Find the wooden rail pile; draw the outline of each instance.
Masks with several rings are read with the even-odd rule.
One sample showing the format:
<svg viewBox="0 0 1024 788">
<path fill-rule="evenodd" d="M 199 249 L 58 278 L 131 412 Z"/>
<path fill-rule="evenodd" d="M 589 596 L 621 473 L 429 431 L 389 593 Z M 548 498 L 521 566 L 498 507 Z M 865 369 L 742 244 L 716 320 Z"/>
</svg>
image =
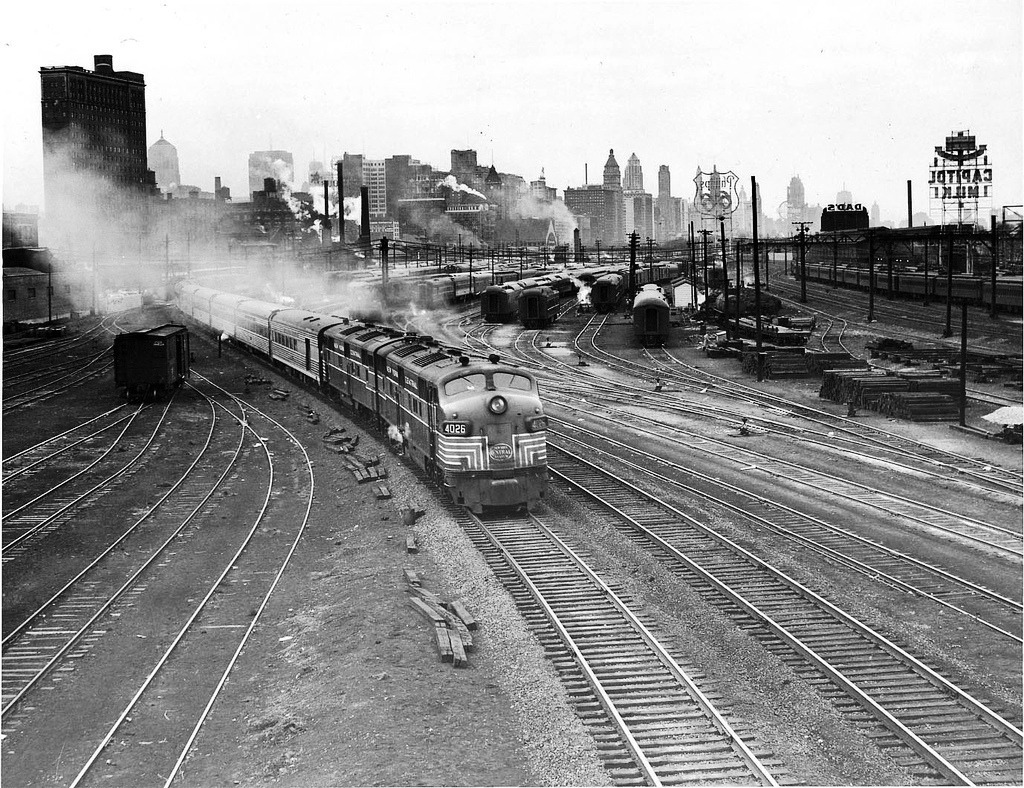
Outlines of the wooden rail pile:
<svg viewBox="0 0 1024 788">
<path fill-rule="evenodd" d="M 864 393 L 867 389 L 878 395 L 887 391 L 898 390 L 909 390 L 909 382 L 887 375 L 883 370 L 825 370 L 818 397 L 840 403 L 851 402 L 857 405 L 865 404 Z"/>
<path fill-rule="evenodd" d="M 405 569 L 404 574 L 410 596 L 409 603 L 411 607 L 433 625 L 436 645 L 442 662 L 450 663 L 455 667 L 465 667 L 468 663 L 467 654 L 476 650 L 472 633 L 479 625 L 460 599 L 444 603 L 439 595 L 424 588 L 419 573 L 410 569 Z"/>
<path fill-rule="evenodd" d="M 949 395 L 925 392 L 884 393 L 875 404 L 875 409 L 881 413 L 893 417 L 917 422 L 936 421 L 953 421 L 959 419 L 959 402 Z"/>
<path fill-rule="evenodd" d="M 820 376 L 827 370 L 856 369 L 866 369 L 870 366 L 866 360 L 854 358 L 849 352 L 835 352 L 807 351 L 804 356 L 805 363 L 808 370 L 812 375 Z"/>
<path fill-rule="evenodd" d="M 808 369 L 803 353 L 770 352 L 765 354 L 765 363 L 764 374 L 769 379 L 790 379 L 811 377 L 812 373 Z"/>
</svg>

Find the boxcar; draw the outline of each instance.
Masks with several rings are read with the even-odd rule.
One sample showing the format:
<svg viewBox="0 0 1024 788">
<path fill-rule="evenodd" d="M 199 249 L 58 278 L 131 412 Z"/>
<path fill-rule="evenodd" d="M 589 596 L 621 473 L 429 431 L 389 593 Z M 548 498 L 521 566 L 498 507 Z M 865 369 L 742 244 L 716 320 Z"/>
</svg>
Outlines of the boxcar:
<svg viewBox="0 0 1024 788">
<path fill-rule="evenodd" d="M 190 372 L 190 349 L 188 332 L 185 326 L 177 324 L 166 324 L 159 327 L 142 331 L 119 334 L 114 338 L 114 363 L 115 387 L 124 388 L 128 401 L 140 401 L 154 398 L 182 383 Z"/>
</svg>

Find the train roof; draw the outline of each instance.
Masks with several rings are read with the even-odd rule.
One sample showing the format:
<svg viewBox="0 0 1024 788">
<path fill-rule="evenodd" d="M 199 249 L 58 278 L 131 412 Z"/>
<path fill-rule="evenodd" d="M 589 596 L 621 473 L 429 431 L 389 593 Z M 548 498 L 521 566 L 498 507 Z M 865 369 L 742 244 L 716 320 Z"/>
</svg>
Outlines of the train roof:
<svg viewBox="0 0 1024 788">
<path fill-rule="evenodd" d="M 302 331 L 316 333 L 329 326 L 341 323 L 344 319 L 335 316 L 294 308 L 283 308 L 273 314 L 272 318 L 273 322 L 290 325 Z"/>
<path fill-rule="evenodd" d="M 129 332 L 124 332 L 115 336 L 115 340 L 129 338 L 134 339 L 142 337 L 151 338 L 164 338 L 181 333 L 187 333 L 187 329 L 185 325 L 168 323 L 157 327 Z"/>
</svg>

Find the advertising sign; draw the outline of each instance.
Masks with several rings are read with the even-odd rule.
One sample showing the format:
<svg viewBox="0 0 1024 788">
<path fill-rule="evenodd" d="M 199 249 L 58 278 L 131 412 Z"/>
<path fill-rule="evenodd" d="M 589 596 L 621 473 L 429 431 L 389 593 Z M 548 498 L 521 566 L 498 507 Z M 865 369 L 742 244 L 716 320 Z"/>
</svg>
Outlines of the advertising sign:
<svg viewBox="0 0 1024 788">
<path fill-rule="evenodd" d="M 720 172 L 714 167 L 711 173 L 704 173 L 698 168 L 697 174 L 694 179 L 696 187 L 694 203 L 702 218 L 711 218 L 720 219 L 733 213 L 738 208 L 738 176 L 732 172 Z"/>
<path fill-rule="evenodd" d="M 944 147 L 936 146 L 933 162 L 929 169 L 928 189 L 931 219 L 939 224 L 976 224 L 987 219 L 992 206 L 993 188 L 993 169 L 990 163 L 986 145 L 977 145 L 975 137 L 966 131 L 956 131 L 946 138 Z"/>
</svg>

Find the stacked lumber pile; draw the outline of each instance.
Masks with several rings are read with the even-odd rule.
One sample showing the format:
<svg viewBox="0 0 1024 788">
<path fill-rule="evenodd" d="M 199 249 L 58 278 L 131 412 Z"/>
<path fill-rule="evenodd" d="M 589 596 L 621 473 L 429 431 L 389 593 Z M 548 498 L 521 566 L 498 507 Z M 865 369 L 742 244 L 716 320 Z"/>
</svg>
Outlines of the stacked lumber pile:
<svg viewBox="0 0 1024 788">
<path fill-rule="evenodd" d="M 765 354 L 764 376 L 771 380 L 783 379 L 806 378 L 811 376 L 806 363 L 803 353 L 781 352 L 772 351 Z"/>
<path fill-rule="evenodd" d="M 959 401 L 948 395 L 925 392 L 884 393 L 878 400 L 875 407 L 879 412 L 892 417 L 918 422 L 933 421 L 954 421 L 959 419 Z"/>
<path fill-rule="evenodd" d="M 406 580 L 410 606 L 433 625 L 435 643 L 442 662 L 451 663 L 455 668 L 465 667 L 468 663 L 467 654 L 476 651 L 472 631 L 478 629 L 478 624 L 460 599 L 445 603 L 439 595 L 424 588 L 421 577 L 418 572 L 405 568 L 404 575 Z"/>
<path fill-rule="evenodd" d="M 850 402 L 857 404 L 862 404 L 860 397 L 863 386 L 883 385 L 885 381 L 896 380 L 881 370 L 826 370 L 823 374 L 822 386 L 819 391 L 819 397 L 839 403 Z M 901 388 L 909 391 L 909 384 L 904 381 Z"/>
<path fill-rule="evenodd" d="M 866 360 L 855 358 L 847 352 L 834 352 L 808 351 L 803 355 L 808 372 L 815 376 L 821 376 L 825 370 L 858 369 L 866 369 L 870 366 Z"/>
<path fill-rule="evenodd" d="M 757 376 L 758 372 L 758 355 L 756 351 L 751 351 L 743 350 L 741 357 L 741 367 L 744 373 Z M 766 355 L 763 351 L 761 355 Z"/>
</svg>

